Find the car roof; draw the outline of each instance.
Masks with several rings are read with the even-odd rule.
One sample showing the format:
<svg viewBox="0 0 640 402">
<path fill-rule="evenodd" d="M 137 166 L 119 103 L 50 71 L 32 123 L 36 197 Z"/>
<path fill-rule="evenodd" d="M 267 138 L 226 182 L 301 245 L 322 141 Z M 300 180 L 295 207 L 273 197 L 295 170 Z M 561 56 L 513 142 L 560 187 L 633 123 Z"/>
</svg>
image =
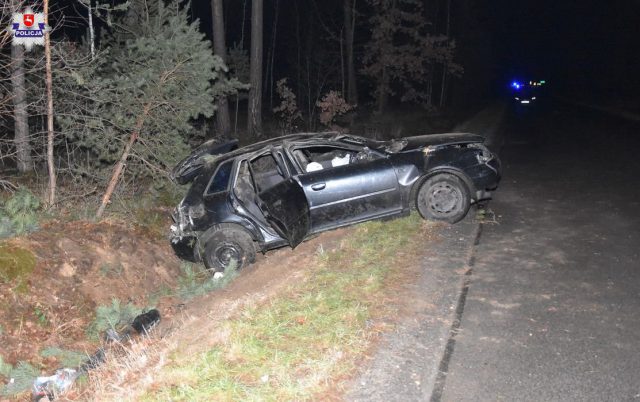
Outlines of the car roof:
<svg viewBox="0 0 640 402">
<path fill-rule="evenodd" d="M 180 184 L 185 184 L 191 181 L 203 171 L 208 171 L 214 169 L 221 163 L 238 156 L 255 152 L 274 146 L 284 145 L 290 142 L 296 142 L 309 143 L 331 141 L 341 142 L 345 145 L 362 145 L 374 147 L 379 144 L 375 141 L 358 136 L 343 134 L 336 132 L 323 132 L 319 133 L 297 133 L 268 139 L 238 148 L 236 140 L 221 144 L 219 141 L 211 140 L 204 143 L 200 146 L 187 157 L 177 164 L 172 173 L 173 178 Z"/>
</svg>

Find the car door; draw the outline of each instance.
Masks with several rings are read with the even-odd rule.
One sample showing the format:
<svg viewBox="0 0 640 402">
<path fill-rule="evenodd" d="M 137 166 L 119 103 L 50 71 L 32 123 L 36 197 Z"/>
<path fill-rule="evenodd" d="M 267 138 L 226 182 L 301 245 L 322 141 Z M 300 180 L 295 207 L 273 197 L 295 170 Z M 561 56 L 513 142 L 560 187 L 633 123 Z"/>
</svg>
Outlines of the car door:
<svg viewBox="0 0 640 402">
<path fill-rule="evenodd" d="M 252 178 L 254 187 L 257 191 L 257 203 L 265 218 L 272 227 L 282 238 L 287 240 L 293 249 L 301 243 L 309 232 L 310 226 L 310 217 L 309 206 L 304 191 L 296 179 L 287 174 L 287 171 L 280 158 L 270 151 L 252 157 L 249 161 L 249 168 Z"/>
<path fill-rule="evenodd" d="M 385 156 L 365 148 L 351 148 L 329 144 L 325 145 L 302 146 L 291 150 L 303 170 L 308 170 L 309 166 L 315 163 L 314 171 L 305 172 L 299 176 L 299 180 L 309 203 L 312 233 L 356 222 L 399 213 L 402 208 L 398 181 L 392 165 Z M 335 155 L 328 164 L 324 151 L 330 155 Z"/>
</svg>

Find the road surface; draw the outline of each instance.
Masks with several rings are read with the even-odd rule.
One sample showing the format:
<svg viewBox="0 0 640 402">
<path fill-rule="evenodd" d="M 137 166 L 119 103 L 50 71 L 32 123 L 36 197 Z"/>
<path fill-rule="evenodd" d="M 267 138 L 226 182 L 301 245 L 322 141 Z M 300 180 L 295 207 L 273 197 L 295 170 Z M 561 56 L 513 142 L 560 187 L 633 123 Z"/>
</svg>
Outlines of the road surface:
<svg viewBox="0 0 640 402">
<path fill-rule="evenodd" d="M 474 256 L 468 291 L 460 317 L 460 324 L 441 367 L 445 368 L 430 400 L 455 401 L 617 401 L 640 400 L 640 210 L 640 124 L 557 103 L 535 110 L 513 110 L 508 119 L 502 157 L 505 176 L 489 207 L 492 212 L 485 223 Z"/>
</svg>

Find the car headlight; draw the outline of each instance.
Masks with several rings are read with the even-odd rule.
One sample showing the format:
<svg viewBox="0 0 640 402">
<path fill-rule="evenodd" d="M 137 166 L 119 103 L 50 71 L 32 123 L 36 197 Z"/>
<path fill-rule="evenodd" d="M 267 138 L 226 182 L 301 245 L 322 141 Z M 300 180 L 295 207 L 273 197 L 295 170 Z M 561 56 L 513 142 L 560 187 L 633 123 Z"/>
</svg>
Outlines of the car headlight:
<svg viewBox="0 0 640 402">
<path fill-rule="evenodd" d="M 490 150 L 483 144 L 479 143 L 468 144 L 468 148 L 473 148 L 478 150 L 479 151 L 476 155 L 476 159 L 477 158 L 479 163 L 486 163 L 492 159 L 494 157 Z"/>
<path fill-rule="evenodd" d="M 189 206 L 188 211 L 189 218 L 196 219 L 202 218 L 205 214 L 205 209 L 203 204 L 201 203 L 198 204 L 194 206 Z"/>
</svg>

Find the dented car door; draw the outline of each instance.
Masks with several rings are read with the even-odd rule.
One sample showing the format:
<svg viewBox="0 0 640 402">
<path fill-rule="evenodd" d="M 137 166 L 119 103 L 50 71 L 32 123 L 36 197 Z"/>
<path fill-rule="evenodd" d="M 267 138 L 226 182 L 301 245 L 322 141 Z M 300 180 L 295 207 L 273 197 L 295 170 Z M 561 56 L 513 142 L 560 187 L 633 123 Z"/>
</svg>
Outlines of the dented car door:
<svg viewBox="0 0 640 402">
<path fill-rule="evenodd" d="M 254 157 L 250 162 L 249 167 L 254 184 L 257 191 L 257 203 L 266 220 L 280 236 L 288 241 L 290 246 L 294 248 L 303 241 L 309 232 L 310 225 L 309 206 L 304 191 L 296 179 L 292 177 L 288 177 L 287 170 L 271 151 Z"/>
<path fill-rule="evenodd" d="M 353 158 L 344 164 L 333 166 L 329 165 L 319 170 L 304 173 L 299 176 L 300 183 L 307 197 L 309 204 L 311 220 L 311 232 L 317 232 L 377 217 L 394 215 L 402 211 L 401 197 L 397 177 L 391 163 L 384 157 L 367 150 L 362 150 L 358 153 L 362 159 Z"/>
</svg>

